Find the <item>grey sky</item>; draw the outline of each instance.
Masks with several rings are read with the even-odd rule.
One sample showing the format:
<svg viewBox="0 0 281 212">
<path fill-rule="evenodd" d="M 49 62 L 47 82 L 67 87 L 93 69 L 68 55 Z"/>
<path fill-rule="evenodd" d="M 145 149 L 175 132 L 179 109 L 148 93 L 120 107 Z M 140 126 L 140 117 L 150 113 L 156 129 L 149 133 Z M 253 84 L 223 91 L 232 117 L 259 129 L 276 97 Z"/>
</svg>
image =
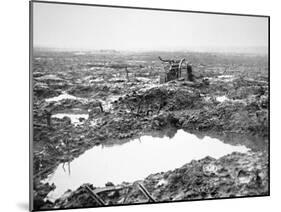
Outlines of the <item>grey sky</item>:
<svg viewBox="0 0 281 212">
<path fill-rule="evenodd" d="M 219 49 L 230 48 L 267 47 L 268 41 L 268 18 L 256 17 L 236 16 L 178 12 L 143 10 L 116 8 L 53 4 L 41 3 L 34 3 L 34 46 L 88 50 L 93 49 L 139 50 L 196 50 L 204 48 L 215 48 Z"/>
</svg>

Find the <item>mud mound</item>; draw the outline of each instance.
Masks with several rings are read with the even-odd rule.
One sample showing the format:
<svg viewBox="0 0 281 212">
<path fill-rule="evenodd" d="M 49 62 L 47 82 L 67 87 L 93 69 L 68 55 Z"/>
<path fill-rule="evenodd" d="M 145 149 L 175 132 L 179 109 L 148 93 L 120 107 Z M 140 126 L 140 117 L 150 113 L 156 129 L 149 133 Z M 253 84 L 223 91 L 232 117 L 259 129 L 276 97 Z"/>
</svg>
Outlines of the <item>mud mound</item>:
<svg viewBox="0 0 281 212">
<path fill-rule="evenodd" d="M 144 114 L 149 115 L 148 113 L 157 114 L 161 111 L 172 111 L 186 109 L 191 109 L 200 106 L 201 99 L 198 91 L 190 87 L 180 86 L 180 84 L 176 84 L 174 85 L 165 85 L 154 87 L 147 89 L 143 90 L 135 91 L 125 96 L 118 104 L 122 106 L 126 109 L 132 112 L 141 113 L 143 112 Z"/>
<path fill-rule="evenodd" d="M 58 95 L 62 92 L 53 89 L 49 87 L 47 83 L 40 82 L 36 82 L 35 84 L 34 82 L 33 88 L 33 92 L 35 97 L 38 98 L 42 99 L 47 98 L 53 97 Z"/>
</svg>

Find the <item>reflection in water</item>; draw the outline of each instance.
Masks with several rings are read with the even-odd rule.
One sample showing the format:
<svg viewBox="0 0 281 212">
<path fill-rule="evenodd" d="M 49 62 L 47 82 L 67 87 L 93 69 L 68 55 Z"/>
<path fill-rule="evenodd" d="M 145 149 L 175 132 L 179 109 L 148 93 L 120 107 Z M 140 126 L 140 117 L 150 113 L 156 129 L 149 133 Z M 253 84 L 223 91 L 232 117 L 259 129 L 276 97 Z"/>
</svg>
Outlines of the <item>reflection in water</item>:
<svg viewBox="0 0 281 212">
<path fill-rule="evenodd" d="M 218 134 L 213 132 L 203 133 L 198 134 L 198 131 L 191 131 L 189 132 L 195 135 L 199 138 L 201 139 L 207 136 L 223 141 L 225 143 L 233 145 L 243 145 L 252 150 L 253 151 L 266 151 L 268 148 L 268 139 L 267 137 L 263 137 L 252 135 L 248 135 L 237 133 L 232 133 Z"/>
<path fill-rule="evenodd" d="M 179 129 L 172 139 L 166 136 L 162 138 L 149 136 L 143 136 L 121 145 L 105 146 L 97 146 L 87 151 L 82 155 L 71 162 L 68 173 L 64 171 L 65 169 L 63 164 L 59 165 L 55 172 L 43 181 L 56 184 L 56 189 L 49 194 L 49 198 L 54 200 L 63 194 L 66 190 L 70 189 L 74 190 L 84 183 L 91 183 L 95 186 L 100 187 L 104 186 L 109 181 L 115 184 L 119 184 L 125 181 L 132 182 L 144 178 L 153 173 L 161 172 L 175 169 L 189 162 L 194 159 L 197 160 L 209 156 L 216 158 L 226 155 L 235 151 L 240 152 L 247 152 L 249 149 L 244 146 L 234 146 L 224 143 L 217 139 L 206 137 L 200 139 L 196 136 Z"/>
<path fill-rule="evenodd" d="M 173 128 L 168 128 L 164 131 L 164 135 L 171 139 L 176 135 L 177 132 L 178 131 Z"/>
<path fill-rule="evenodd" d="M 69 177 L 71 174 L 71 169 L 70 162 L 67 162 L 68 172 Z M 63 163 L 62 166 L 64 172 L 67 173 L 65 169 L 65 163 Z"/>
</svg>

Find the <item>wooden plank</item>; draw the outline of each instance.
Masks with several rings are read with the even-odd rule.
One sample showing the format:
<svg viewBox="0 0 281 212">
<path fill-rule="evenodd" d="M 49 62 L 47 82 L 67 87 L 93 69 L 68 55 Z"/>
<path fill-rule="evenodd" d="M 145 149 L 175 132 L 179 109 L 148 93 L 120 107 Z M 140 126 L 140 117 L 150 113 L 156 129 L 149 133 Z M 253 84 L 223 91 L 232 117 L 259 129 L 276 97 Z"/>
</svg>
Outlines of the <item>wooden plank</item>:
<svg viewBox="0 0 281 212">
<path fill-rule="evenodd" d="M 128 186 L 126 189 L 125 199 L 124 197 L 123 204 L 127 203 L 126 202 L 128 197 L 131 190 L 130 186 L 129 188 Z"/>
<path fill-rule="evenodd" d="M 138 183 L 138 186 L 142 192 L 149 200 L 149 201 L 154 202 L 156 202 L 154 199 L 149 193 L 144 186 L 140 183 Z"/>
<path fill-rule="evenodd" d="M 113 191 L 121 190 L 127 187 L 128 186 L 109 186 L 101 188 L 96 188 L 94 191 L 96 194 L 101 193 Z"/>
<path fill-rule="evenodd" d="M 84 187 L 85 189 L 96 202 L 101 206 L 105 206 L 107 204 L 92 190 L 89 186 L 85 185 Z"/>
</svg>

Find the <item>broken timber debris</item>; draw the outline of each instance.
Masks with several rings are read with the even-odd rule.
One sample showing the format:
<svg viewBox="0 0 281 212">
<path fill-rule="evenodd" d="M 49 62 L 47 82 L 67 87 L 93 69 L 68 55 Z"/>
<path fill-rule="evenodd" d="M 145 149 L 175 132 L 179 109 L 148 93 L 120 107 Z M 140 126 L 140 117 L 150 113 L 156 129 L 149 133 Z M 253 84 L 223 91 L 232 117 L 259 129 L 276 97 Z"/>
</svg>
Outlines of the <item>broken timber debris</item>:
<svg viewBox="0 0 281 212">
<path fill-rule="evenodd" d="M 123 186 L 111 186 L 103 188 L 98 188 L 94 190 L 91 189 L 88 185 L 84 185 L 83 187 L 96 202 L 101 206 L 105 206 L 106 204 L 98 195 L 98 193 L 100 193 L 114 191 L 123 189 L 127 189 L 126 196 L 123 202 L 125 202 L 129 194 L 130 189 L 131 188 L 129 187 L 133 185 Z M 150 202 L 156 202 L 155 200 L 147 190 L 141 183 L 137 183 L 137 186 L 139 189 L 149 201 Z"/>
<path fill-rule="evenodd" d="M 84 187 L 85 189 L 96 202 L 101 206 L 105 206 L 107 204 L 92 190 L 89 186 L 85 185 Z"/>
<path fill-rule="evenodd" d="M 123 204 L 125 204 L 127 199 L 129 195 L 129 193 L 131 189 L 130 187 L 127 187 L 125 196 L 123 202 Z"/>
<path fill-rule="evenodd" d="M 141 183 L 137 183 L 137 184 L 139 188 L 142 192 L 149 200 L 149 201 L 154 202 L 156 202 L 152 196 L 151 196 L 147 190 Z"/>
<path fill-rule="evenodd" d="M 101 188 L 97 188 L 94 190 L 96 194 L 107 192 L 116 191 L 121 190 L 125 188 L 125 186 L 121 186 L 122 185 L 118 186 L 109 186 Z"/>
</svg>

